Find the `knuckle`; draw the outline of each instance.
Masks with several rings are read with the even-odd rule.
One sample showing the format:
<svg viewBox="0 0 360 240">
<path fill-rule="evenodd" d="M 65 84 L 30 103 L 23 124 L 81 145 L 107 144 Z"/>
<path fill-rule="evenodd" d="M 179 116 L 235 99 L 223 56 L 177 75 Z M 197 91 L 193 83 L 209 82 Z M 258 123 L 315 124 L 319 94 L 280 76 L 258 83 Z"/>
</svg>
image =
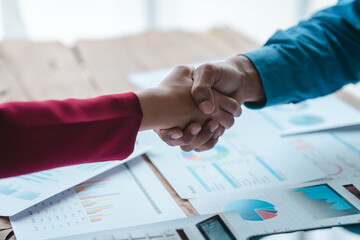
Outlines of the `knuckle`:
<svg viewBox="0 0 360 240">
<path fill-rule="evenodd" d="M 191 73 L 191 68 L 189 66 L 185 65 L 177 65 L 175 68 L 175 70 L 183 73 L 187 75 Z"/>
<path fill-rule="evenodd" d="M 215 69 L 214 65 L 210 63 L 206 63 L 201 66 L 201 67 L 203 70 L 204 71 L 209 72 L 213 72 Z"/>
</svg>

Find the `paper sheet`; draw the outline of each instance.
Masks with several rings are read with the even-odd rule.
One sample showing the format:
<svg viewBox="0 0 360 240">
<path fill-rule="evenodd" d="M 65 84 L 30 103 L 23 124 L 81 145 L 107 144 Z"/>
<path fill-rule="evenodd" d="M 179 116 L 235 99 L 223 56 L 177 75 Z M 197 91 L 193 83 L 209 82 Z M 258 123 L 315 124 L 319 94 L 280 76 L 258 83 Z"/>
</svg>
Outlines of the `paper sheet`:
<svg viewBox="0 0 360 240">
<path fill-rule="evenodd" d="M 287 231 L 308 228 L 316 228 L 328 226 L 353 223 L 357 223 L 360 219 L 359 200 L 343 187 L 335 182 L 318 182 L 300 185 L 270 189 L 259 192 L 254 192 L 225 194 L 211 198 L 210 202 L 208 198 L 201 198 L 191 199 L 190 202 L 200 214 L 206 214 L 224 211 L 237 211 L 246 224 L 242 226 L 241 232 L 246 236 L 258 234 Z"/>
<path fill-rule="evenodd" d="M 287 135 L 303 133 L 317 131 L 334 129 L 352 126 L 360 126 L 360 112 L 334 95 L 327 96 L 311 100 L 296 104 L 280 105 L 262 109 L 260 111 L 263 117 L 268 121 L 283 135 Z"/>
<path fill-rule="evenodd" d="M 340 180 L 349 179 L 353 179 L 360 176 L 360 129 L 351 129 L 347 130 L 341 130 L 330 132 L 325 132 L 300 135 L 284 138 L 290 148 L 292 148 L 300 153 L 305 158 L 310 160 L 320 168 L 331 178 Z"/>
<path fill-rule="evenodd" d="M 15 234 L 18 240 L 37 240 L 57 238 L 79 234 L 106 230 L 167 220 L 184 217 L 185 215 L 178 206 L 157 178 L 148 165 L 141 157 L 123 165 L 117 167 L 84 183 L 80 184 L 34 206 L 21 213 L 10 218 Z"/>
<path fill-rule="evenodd" d="M 151 133 L 145 133 L 139 136 L 138 140 L 147 144 L 155 144 L 155 147 L 150 150 L 147 155 L 182 198 L 191 198 L 219 193 L 267 188 L 282 185 L 302 182 L 316 179 L 326 176 L 313 161 L 304 157 L 295 149 L 288 146 L 287 142 L 280 138 L 274 129 L 255 111 L 244 109 L 243 117 L 236 122 L 233 128 L 228 131 L 220 140 L 218 144 L 212 150 L 200 153 L 194 152 L 183 152 L 177 146 L 176 148 L 168 146 Z"/>
<path fill-rule="evenodd" d="M 78 184 L 86 180 L 104 172 L 136 157 L 141 155 L 147 151 L 149 147 L 145 145 L 141 146 L 137 145 L 132 155 L 128 159 L 121 161 L 113 161 L 92 163 L 86 164 L 76 165 L 53 169 L 15 177 L 0 179 L 0 205 L 5 207 L 0 208 L 0 216 L 11 216 L 20 212 L 54 195 Z"/>
</svg>

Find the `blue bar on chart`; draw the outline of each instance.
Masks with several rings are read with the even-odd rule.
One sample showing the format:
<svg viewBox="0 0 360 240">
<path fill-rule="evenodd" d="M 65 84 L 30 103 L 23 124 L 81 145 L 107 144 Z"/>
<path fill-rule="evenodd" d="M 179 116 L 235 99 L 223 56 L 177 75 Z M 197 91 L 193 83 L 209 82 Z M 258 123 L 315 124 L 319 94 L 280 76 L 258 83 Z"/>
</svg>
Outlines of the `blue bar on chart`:
<svg viewBox="0 0 360 240">
<path fill-rule="evenodd" d="M 223 170 L 223 169 L 219 167 L 216 163 L 214 163 L 212 164 L 219 173 L 232 185 L 235 189 L 240 187 L 239 186 L 239 185 L 234 182 Z"/>
<path fill-rule="evenodd" d="M 194 170 L 192 167 L 188 166 L 186 168 L 204 188 L 207 192 L 212 192 L 211 188 L 202 180 Z"/>
<path fill-rule="evenodd" d="M 262 165 L 280 181 L 284 181 L 284 179 L 279 175 L 266 163 L 259 157 L 257 157 L 259 156 L 255 157 L 260 164 Z"/>
</svg>

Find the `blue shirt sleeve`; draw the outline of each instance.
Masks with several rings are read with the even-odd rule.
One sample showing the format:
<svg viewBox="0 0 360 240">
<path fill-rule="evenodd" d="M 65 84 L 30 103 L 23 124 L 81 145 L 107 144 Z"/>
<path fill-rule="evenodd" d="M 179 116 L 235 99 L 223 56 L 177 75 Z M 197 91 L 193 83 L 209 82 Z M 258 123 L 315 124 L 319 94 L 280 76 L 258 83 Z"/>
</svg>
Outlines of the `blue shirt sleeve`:
<svg viewBox="0 0 360 240">
<path fill-rule="evenodd" d="M 285 31 L 278 31 L 270 38 L 264 46 L 257 50 L 245 54 L 253 63 L 257 69 L 261 78 L 266 96 L 266 101 L 265 106 L 283 103 L 295 103 L 310 98 L 326 95 L 339 89 L 344 85 L 348 83 L 355 83 L 360 80 L 360 0 L 341 0 L 334 6 L 320 11 L 314 15 L 309 20 L 300 22 L 297 26 L 291 28 Z M 263 107 L 255 105 L 251 104 L 250 107 Z"/>
</svg>

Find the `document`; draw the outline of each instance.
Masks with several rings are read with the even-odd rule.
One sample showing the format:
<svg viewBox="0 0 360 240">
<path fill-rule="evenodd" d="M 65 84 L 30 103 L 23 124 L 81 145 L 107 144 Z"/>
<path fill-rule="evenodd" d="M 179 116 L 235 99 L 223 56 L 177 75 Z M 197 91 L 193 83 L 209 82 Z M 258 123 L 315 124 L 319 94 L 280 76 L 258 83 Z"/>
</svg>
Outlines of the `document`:
<svg viewBox="0 0 360 240">
<path fill-rule="evenodd" d="M 329 130 L 352 126 L 360 126 L 360 111 L 351 106 L 340 99 L 335 94 L 295 104 L 280 105 L 262 109 L 260 112 L 264 118 L 276 128 L 283 136 L 323 130 Z"/>
<path fill-rule="evenodd" d="M 37 240 L 57 238 L 92 232 L 101 231 L 136 225 L 185 217 L 185 215 L 161 183 L 145 161 L 140 157 L 98 176 L 60 193 L 32 207 L 21 213 L 10 218 L 15 234 L 18 240 Z"/>
<path fill-rule="evenodd" d="M 252 191 L 245 193 L 236 193 L 219 195 L 211 198 L 201 198 L 191 199 L 190 201 L 200 215 L 226 211 L 237 211 L 244 223 L 240 225 L 242 234 L 246 236 L 257 234 L 271 233 L 296 230 L 308 228 L 318 228 L 328 226 L 354 223 L 358 223 L 360 219 L 359 200 L 342 186 L 335 182 L 325 182 L 318 182 L 270 189 L 259 192 Z"/>
<path fill-rule="evenodd" d="M 324 132 L 299 135 L 284 138 L 290 148 L 292 148 L 302 155 L 304 159 L 309 159 L 315 164 L 329 177 L 340 180 L 341 179 L 354 179 L 360 177 L 360 129 L 350 129 L 346 130 L 341 130 L 329 132 Z"/>
<path fill-rule="evenodd" d="M 137 144 L 133 153 L 130 157 L 125 160 L 119 161 L 110 161 L 76 165 L 53 169 L 4 179 L 0 179 L 0 205 L 3 206 L 0 210 L 0 216 L 11 216 L 20 212 L 54 195 L 106 171 L 145 153 L 150 148 L 145 145 L 141 146 Z"/>
<path fill-rule="evenodd" d="M 151 160 L 180 196 L 187 199 L 206 195 L 207 196 L 220 193 L 261 189 L 283 185 L 303 182 L 321 178 L 327 175 L 311 160 L 305 157 L 277 134 L 275 129 L 271 128 L 270 124 L 256 111 L 244 109 L 243 117 L 238 119 L 233 128 L 221 137 L 217 145 L 211 150 L 203 152 L 185 152 L 177 147 L 169 147 L 164 143 L 153 133 L 140 134 L 138 140 L 147 144 L 154 144 L 154 146 L 147 154 Z"/>
</svg>

